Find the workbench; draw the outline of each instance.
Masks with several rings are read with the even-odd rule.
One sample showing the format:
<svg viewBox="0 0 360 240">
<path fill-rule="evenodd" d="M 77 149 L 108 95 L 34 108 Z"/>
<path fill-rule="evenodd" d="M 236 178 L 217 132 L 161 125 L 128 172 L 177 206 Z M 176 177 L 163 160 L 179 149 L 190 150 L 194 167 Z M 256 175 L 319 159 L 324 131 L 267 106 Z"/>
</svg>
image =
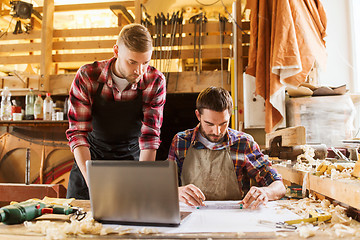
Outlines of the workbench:
<svg viewBox="0 0 360 240">
<path fill-rule="evenodd" d="M 71 237 L 70 235 L 67 239 L 94 239 L 98 240 L 103 239 L 282 239 L 286 238 L 295 239 L 301 239 L 298 233 L 294 232 L 287 232 L 277 233 L 273 231 L 269 232 L 258 232 L 254 231 L 252 232 L 219 232 L 179 233 L 157 233 L 148 235 L 144 234 L 139 234 L 135 233 L 127 235 L 109 235 L 103 236 L 95 235 L 84 235 Z M 5 225 L 1 223 L 0 226 L 0 239 L 4 240 L 11 239 L 17 239 L 21 240 L 36 239 L 44 238 L 46 236 L 35 233 L 28 232 L 23 224 L 15 225 Z M 90 210 L 90 205 L 89 201 L 83 201 L 74 201 L 72 205 L 81 207 L 85 210 Z M 331 239 L 329 235 L 323 232 L 319 232 L 314 236 L 310 239 L 322 239 L 326 238 Z M 58 224 L 62 224 L 64 221 L 58 221 Z M 202 220 L 205 222 L 205 219 Z"/>
</svg>

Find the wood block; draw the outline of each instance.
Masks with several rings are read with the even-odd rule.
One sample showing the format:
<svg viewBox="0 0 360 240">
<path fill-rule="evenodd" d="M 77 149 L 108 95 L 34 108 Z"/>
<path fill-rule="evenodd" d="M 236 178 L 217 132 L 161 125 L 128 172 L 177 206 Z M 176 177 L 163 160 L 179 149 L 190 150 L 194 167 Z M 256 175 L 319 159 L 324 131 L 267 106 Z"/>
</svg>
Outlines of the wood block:
<svg viewBox="0 0 360 240">
<path fill-rule="evenodd" d="M 66 189 L 63 185 L 59 184 L 33 184 L 27 185 L 23 184 L 1 183 L 0 186 L 0 202 L 6 202 L 15 201 L 19 202 L 27 200 L 33 198 L 43 199 L 46 195 L 48 197 L 61 198 L 66 198 Z"/>
<path fill-rule="evenodd" d="M 358 160 L 355 164 L 354 169 L 352 173 L 353 176 L 359 178 L 360 178 L 360 160 Z"/>
<path fill-rule="evenodd" d="M 298 126 L 294 127 L 291 127 L 280 130 L 270 133 L 266 134 L 266 148 L 270 148 L 270 140 L 278 136 L 281 136 L 282 140 L 282 142 L 281 146 L 288 147 L 293 146 L 302 145 L 306 144 L 306 138 L 305 127 L 303 126 Z"/>
</svg>

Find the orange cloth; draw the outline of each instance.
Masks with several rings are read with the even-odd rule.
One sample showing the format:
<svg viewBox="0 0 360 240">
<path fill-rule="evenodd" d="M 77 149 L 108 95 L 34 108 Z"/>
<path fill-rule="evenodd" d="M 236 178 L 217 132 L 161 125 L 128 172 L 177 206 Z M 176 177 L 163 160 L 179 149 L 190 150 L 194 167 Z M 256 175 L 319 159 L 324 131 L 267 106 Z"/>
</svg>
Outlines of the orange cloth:
<svg viewBox="0 0 360 240">
<path fill-rule="evenodd" d="M 281 122 L 285 119 L 285 86 L 296 86 L 305 81 L 313 66 L 316 65 L 321 69 L 325 69 L 327 56 L 324 38 L 326 35 L 326 15 L 320 0 L 256 0 L 254 1 L 248 1 L 248 7 L 251 9 L 249 63 L 246 71 L 246 75 L 251 77 L 245 80 L 255 78 L 256 92 L 265 99 L 265 131 L 268 133 L 276 129 Z"/>
</svg>

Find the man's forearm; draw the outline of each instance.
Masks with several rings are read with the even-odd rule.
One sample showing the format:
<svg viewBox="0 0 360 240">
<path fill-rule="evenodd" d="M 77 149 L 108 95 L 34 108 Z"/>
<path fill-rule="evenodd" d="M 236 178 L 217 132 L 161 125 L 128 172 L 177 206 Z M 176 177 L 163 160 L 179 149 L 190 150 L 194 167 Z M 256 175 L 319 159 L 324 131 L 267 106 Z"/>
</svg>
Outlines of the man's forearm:
<svg viewBox="0 0 360 240">
<path fill-rule="evenodd" d="M 282 181 L 273 181 L 269 186 L 265 187 L 265 191 L 267 192 L 268 199 L 271 200 L 277 200 L 284 196 L 286 192 L 286 189 Z"/>
<path fill-rule="evenodd" d="M 140 151 L 140 157 L 139 161 L 155 161 L 156 157 L 156 151 L 158 150 L 154 149 L 145 149 Z"/>
<path fill-rule="evenodd" d="M 86 168 L 86 164 L 85 164 L 87 160 L 91 160 L 91 157 L 89 148 L 85 146 L 79 146 L 74 149 L 74 156 L 77 164 L 85 180 L 87 185 L 88 185 L 87 173 Z"/>
</svg>

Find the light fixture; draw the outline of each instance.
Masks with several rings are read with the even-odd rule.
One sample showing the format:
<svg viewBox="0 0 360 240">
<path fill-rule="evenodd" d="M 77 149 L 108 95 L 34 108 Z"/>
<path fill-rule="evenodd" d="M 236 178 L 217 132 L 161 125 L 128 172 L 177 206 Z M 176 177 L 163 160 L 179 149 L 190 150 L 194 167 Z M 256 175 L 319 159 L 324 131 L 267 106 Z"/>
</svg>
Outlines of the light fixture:
<svg viewBox="0 0 360 240">
<path fill-rule="evenodd" d="M 32 12 L 33 8 L 33 4 L 27 3 L 28 2 L 16 1 L 10 1 L 10 3 L 12 6 L 10 14 L 14 17 L 16 17 L 24 19 L 30 19 L 31 17 Z"/>
</svg>

